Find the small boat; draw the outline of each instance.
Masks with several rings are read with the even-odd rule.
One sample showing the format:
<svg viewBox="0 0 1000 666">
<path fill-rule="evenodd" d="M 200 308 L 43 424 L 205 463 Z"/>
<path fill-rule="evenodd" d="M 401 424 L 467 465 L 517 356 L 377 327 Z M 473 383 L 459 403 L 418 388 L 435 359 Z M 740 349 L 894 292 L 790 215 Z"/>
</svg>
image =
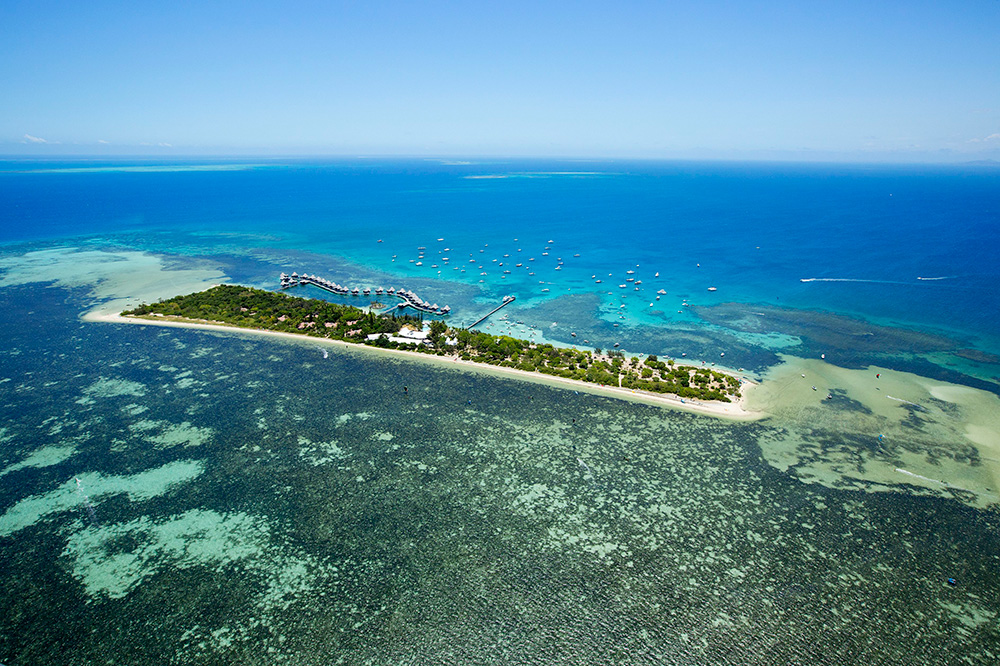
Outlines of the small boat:
<svg viewBox="0 0 1000 666">
<path fill-rule="evenodd" d="M 580 254 L 574 254 L 573 256 L 577 258 L 580 257 Z"/>
<path fill-rule="evenodd" d="M 660 274 L 658 273 L 660 272 L 656 272 L 654 276 L 658 278 Z"/>
<path fill-rule="evenodd" d="M 715 287 L 710 287 L 709 286 L 708 291 L 713 292 L 717 290 L 717 288 Z"/>
</svg>

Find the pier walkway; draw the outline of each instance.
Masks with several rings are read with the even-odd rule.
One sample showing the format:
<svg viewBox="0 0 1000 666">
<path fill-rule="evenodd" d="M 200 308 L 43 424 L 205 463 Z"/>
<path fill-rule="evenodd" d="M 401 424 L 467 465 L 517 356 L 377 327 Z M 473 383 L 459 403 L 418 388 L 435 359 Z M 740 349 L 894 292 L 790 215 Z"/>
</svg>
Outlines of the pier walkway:
<svg viewBox="0 0 1000 666">
<path fill-rule="evenodd" d="M 400 309 L 410 307 L 424 313 L 438 315 L 448 315 L 451 310 L 450 306 L 439 307 L 436 303 L 432 304 L 423 300 L 410 290 L 378 287 L 373 290 L 367 287 L 360 291 L 357 287 L 351 288 L 343 286 L 321 277 L 293 272 L 291 275 L 281 274 L 281 289 L 286 289 L 297 286 L 312 285 L 334 294 L 344 296 L 350 295 L 357 296 L 363 293 L 367 297 L 373 292 L 377 295 L 385 294 L 399 298 L 402 302 L 395 306 Z"/>
<path fill-rule="evenodd" d="M 516 297 L 512 295 L 508 295 L 503 298 L 502 303 L 482 317 L 465 328 L 470 329 L 476 326 L 507 305 L 515 301 Z"/>
</svg>

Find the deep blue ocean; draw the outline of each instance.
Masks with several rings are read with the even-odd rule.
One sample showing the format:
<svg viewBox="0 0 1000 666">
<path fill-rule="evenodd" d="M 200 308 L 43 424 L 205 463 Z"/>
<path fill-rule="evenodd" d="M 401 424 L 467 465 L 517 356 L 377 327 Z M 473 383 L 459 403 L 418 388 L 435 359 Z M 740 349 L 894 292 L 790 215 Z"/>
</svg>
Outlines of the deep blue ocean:
<svg viewBox="0 0 1000 666">
<path fill-rule="evenodd" d="M 533 303 L 569 293 L 594 292 L 611 304 L 625 303 L 630 323 L 655 325 L 689 318 L 673 305 L 733 302 L 768 304 L 852 314 L 874 321 L 955 333 L 969 346 L 1000 352 L 1000 169 L 986 167 L 620 162 L 489 161 L 455 164 L 423 160 L 277 161 L 215 161 L 184 162 L 0 162 L 0 242 L 7 244 L 78 237 L 138 238 L 150 249 L 208 255 L 233 247 L 301 251 L 341 258 L 395 275 L 463 282 L 477 287 L 486 301 L 508 292 Z M 648 317 L 653 294 L 662 288 L 669 295 L 656 305 L 659 317 Z M 625 282 L 628 269 L 643 283 L 641 295 Z"/>
</svg>

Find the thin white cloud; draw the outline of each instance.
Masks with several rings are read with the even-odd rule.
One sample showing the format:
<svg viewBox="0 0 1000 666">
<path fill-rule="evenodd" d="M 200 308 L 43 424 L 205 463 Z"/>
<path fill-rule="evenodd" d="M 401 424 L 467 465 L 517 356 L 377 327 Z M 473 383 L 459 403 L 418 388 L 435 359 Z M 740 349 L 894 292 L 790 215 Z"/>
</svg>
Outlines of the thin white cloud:
<svg viewBox="0 0 1000 666">
<path fill-rule="evenodd" d="M 107 145 L 109 144 L 109 142 L 105 140 L 101 139 L 100 138 L 97 142 L 97 143 Z"/>
<path fill-rule="evenodd" d="M 164 142 L 160 142 L 158 145 L 161 147 L 172 147 L 172 144 Z"/>
<path fill-rule="evenodd" d="M 1000 141 L 1000 133 L 993 133 L 983 138 L 976 138 L 969 140 L 969 143 L 982 143 L 987 142 Z"/>
<path fill-rule="evenodd" d="M 49 143 L 46 139 L 38 137 L 25 133 L 23 137 L 23 143 L 35 143 L 44 144 Z"/>
</svg>

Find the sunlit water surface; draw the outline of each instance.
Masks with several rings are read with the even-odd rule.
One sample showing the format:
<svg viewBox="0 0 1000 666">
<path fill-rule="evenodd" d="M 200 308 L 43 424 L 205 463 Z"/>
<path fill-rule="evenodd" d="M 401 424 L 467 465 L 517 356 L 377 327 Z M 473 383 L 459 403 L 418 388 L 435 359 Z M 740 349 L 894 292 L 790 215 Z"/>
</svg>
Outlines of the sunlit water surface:
<svg viewBox="0 0 1000 666">
<path fill-rule="evenodd" d="M 809 485 L 765 462 L 757 441 L 786 435 L 779 423 L 737 424 L 547 387 L 369 355 L 243 336 L 79 322 L 83 293 L 35 286 L 0 290 L 6 344 L 0 352 L 0 489 L 0 661 L 6 664 L 318 664 L 539 663 L 694 664 L 997 663 L 1000 586 L 997 511 L 972 508 L 948 496 L 926 497 Z"/>
</svg>

